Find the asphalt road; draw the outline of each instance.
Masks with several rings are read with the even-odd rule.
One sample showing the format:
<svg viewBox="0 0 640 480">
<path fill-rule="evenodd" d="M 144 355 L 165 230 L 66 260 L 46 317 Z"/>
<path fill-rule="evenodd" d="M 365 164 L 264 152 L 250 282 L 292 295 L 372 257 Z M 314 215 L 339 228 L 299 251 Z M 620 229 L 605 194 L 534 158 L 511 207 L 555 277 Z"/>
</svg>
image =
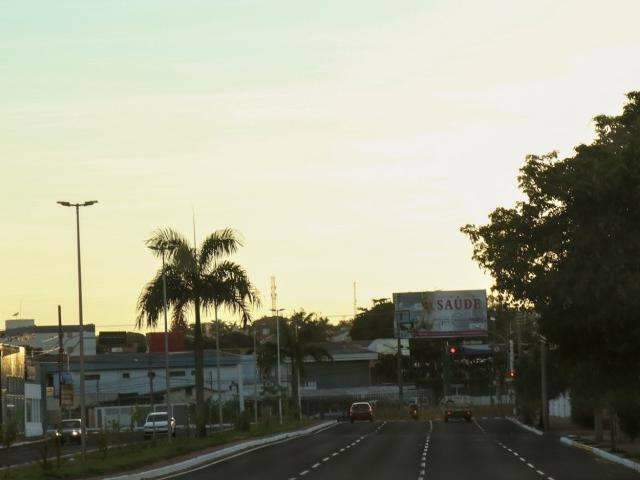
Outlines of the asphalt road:
<svg viewBox="0 0 640 480">
<path fill-rule="evenodd" d="M 280 480 L 334 479 L 447 480 L 541 480 L 639 480 L 640 476 L 629 469 L 600 460 L 587 453 L 561 444 L 557 438 L 533 435 L 505 419 L 480 419 L 471 423 L 438 421 L 431 423 L 423 421 L 343 423 L 315 434 L 252 451 L 172 478 L 178 480 L 209 480 L 213 478 Z"/>
</svg>

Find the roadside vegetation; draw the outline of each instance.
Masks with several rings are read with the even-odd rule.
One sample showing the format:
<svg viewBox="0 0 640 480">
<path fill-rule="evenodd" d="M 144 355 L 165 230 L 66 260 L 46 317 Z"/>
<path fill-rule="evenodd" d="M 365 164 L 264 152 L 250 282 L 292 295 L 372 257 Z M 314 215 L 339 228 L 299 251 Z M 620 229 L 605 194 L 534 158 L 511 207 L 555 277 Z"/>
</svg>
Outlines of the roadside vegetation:
<svg viewBox="0 0 640 480">
<path fill-rule="evenodd" d="M 170 443 L 164 438 L 107 448 L 109 432 L 103 432 L 105 442 L 101 441 L 98 449 L 87 453 L 86 460 L 82 462 L 80 454 L 70 457 L 55 459 L 42 457 L 37 464 L 0 471 L 0 480 L 28 480 L 71 479 L 89 478 L 102 475 L 134 470 L 143 467 L 153 468 L 153 466 L 171 460 L 175 461 L 190 454 L 241 441 L 294 430 L 312 425 L 314 421 L 300 421 L 290 420 L 279 425 L 276 419 L 269 418 L 257 425 L 246 422 L 238 421 L 237 427 L 231 430 L 213 433 L 206 437 L 177 437 Z M 55 451 L 55 442 L 53 438 L 40 448 L 44 451 Z"/>
<path fill-rule="evenodd" d="M 640 324 L 637 319 L 640 308 L 640 165 L 640 92 L 631 92 L 621 114 L 617 116 L 599 116 L 594 119 L 595 137 L 592 143 L 575 146 L 573 156 L 561 159 L 556 152 L 528 156 L 517 180 L 524 199 L 509 208 L 495 208 L 486 225 L 466 225 L 462 229 L 473 245 L 473 257 L 495 280 L 494 293 L 505 317 L 511 312 L 528 312 L 535 317 L 535 331 L 521 343 L 528 344 L 528 357 L 520 359 L 515 380 L 520 406 L 533 422 L 541 409 L 539 371 L 535 366 L 541 335 L 547 340 L 549 351 L 550 397 L 561 390 L 570 390 L 574 420 L 595 430 L 596 441 L 602 441 L 604 424 L 609 424 L 611 449 L 615 451 L 620 429 L 632 440 L 640 434 L 640 378 L 637 373 L 640 366 Z"/>
</svg>

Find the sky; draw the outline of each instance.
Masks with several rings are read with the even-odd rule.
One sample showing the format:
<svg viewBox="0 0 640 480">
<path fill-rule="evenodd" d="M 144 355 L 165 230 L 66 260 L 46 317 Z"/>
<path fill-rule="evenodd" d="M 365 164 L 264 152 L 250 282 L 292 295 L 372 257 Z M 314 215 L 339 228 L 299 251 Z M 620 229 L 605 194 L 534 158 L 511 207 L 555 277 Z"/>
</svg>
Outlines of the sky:
<svg viewBox="0 0 640 480">
<path fill-rule="evenodd" d="M 640 89 L 640 36 L 637 29 L 640 6 L 638 0 L 434 1 L 165 0 L 27 2 L 0 0 L 0 153 L 2 204 L 0 211 L 0 321 L 16 312 L 43 325 L 56 323 L 57 305 L 62 305 L 64 323 L 78 322 L 74 211 L 56 205 L 56 200 L 99 200 L 97 205 L 81 210 L 84 320 L 102 330 L 134 328 L 138 295 L 160 265 L 143 244 L 157 227 L 174 227 L 191 238 L 194 218 L 197 241 L 216 229 L 231 227 L 241 232 L 245 245 L 234 258 L 246 268 L 264 300 L 256 316 L 270 308 L 270 276 L 277 277 L 278 307 L 319 312 L 337 321 L 353 312 L 353 281 L 357 282 L 358 307 L 400 291 L 489 288 L 492 280 L 471 260 L 472 246 L 459 230 L 463 224 L 486 222 L 488 213 L 497 206 L 510 206 L 520 198 L 516 178 L 526 154 L 556 151 L 569 156 L 575 145 L 592 140 L 594 115 L 619 113 L 628 91 Z"/>
</svg>

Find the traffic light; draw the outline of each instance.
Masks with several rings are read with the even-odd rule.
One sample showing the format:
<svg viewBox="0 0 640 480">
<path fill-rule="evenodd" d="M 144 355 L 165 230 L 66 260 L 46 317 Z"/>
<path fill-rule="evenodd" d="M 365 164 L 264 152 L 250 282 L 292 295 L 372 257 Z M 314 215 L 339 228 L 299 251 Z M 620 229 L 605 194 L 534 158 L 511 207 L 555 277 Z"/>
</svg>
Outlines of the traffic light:
<svg viewBox="0 0 640 480">
<path fill-rule="evenodd" d="M 448 351 L 450 355 L 454 355 L 458 353 L 458 347 L 454 346 L 450 346 L 448 350 Z"/>
<path fill-rule="evenodd" d="M 513 370 L 509 370 L 507 373 L 507 378 L 510 379 L 514 380 L 516 376 L 516 372 Z"/>
</svg>

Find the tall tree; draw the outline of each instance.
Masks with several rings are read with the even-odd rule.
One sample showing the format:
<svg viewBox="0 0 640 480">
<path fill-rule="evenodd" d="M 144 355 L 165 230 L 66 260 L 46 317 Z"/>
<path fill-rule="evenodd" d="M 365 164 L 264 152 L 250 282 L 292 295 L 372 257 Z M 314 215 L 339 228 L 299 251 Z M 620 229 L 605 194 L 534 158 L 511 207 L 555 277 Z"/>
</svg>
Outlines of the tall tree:
<svg viewBox="0 0 640 480">
<path fill-rule="evenodd" d="M 373 306 L 368 309 L 361 309 L 354 320 L 351 327 L 350 336 L 353 340 L 371 340 L 379 338 L 392 338 L 394 335 L 394 304 L 387 298 L 373 299 Z"/>
<path fill-rule="evenodd" d="M 281 318 L 280 329 L 281 338 L 280 345 L 281 358 L 289 358 L 291 365 L 291 377 L 292 397 L 294 401 L 298 399 L 298 375 L 302 383 L 305 378 L 304 359 L 311 358 L 316 361 L 331 360 L 331 355 L 321 344 L 328 340 L 331 329 L 327 328 L 328 322 L 327 318 L 318 317 L 313 313 L 307 313 L 303 311 L 297 311 L 289 319 Z M 268 376 L 276 362 L 277 350 L 275 339 L 261 345 L 258 354 L 258 361 L 261 371 L 264 375 Z M 261 320 L 263 322 L 270 321 L 269 317 Z"/>
<path fill-rule="evenodd" d="M 299 311 L 294 313 L 288 321 L 284 323 L 283 336 L 283 353 L 291 360 L 292 374 L 292 393 L 293 399 L 298 399 L 299 391 L 298 379 L 302 384 L 305 378 L 305 369 L 304 364 L 305 358 L 310 357 L 316 361 L 331 360 L 332 358 L 328 351 L 317 342 L 327 341 L 326 335 L 322 336 L 319 324 L 322 324 L 313 313 L 307 313 L 303 311 Z"/>
<path fill-rule="evenodd" d="M 576 146 L 574 156 L 560 160 L 556 153 L 527 157 L 518 180 L 525 199 L 511 208 L 499 208 L 490 213 L 488 225 L 468 225 L 462 228 L 474 244 L 474 259 L 494 277 L 496 290 L 506 295 L 515 303 L 533 305 L 540 314 L 541 333 L 558 346 L 561 358 L 570 366 L 580 362 L 590 365 L 589 374 L 591 384 L 596 385 L 601 397 L 611 406 L 611 397 L 619 388 L 639 381 L 635 373 L 640 366 L 640 324 L 637 313 L 640 309 L 640 176 L 640 92 L 631 92 L 620 116 L 599 116 L 595 118 L 596 136 L 592 144 Z"/>
<path fill-rule="evenodd" d="M 217 307 L 225 308 L 241 316 L 244 326 L 250 321 L 250 307 L 259 303 L 257 291 L 249 279 L 245 270 L 239 265 L 225 258 L 236 252 L 242 244 L 236 232 L 230 229 L 216 231 L 206 237 L 198 249 L 190 245 L 186 238 L 173 229 L 160 229 L 155 232 L 147 242 L 149 247 L 171 244 L 175 247 L 170 251 L 164 272 L 161 268 L 144 288 L 138 302 L 137 327 L 155 327 L 163 308 L 162 277 L 166 275 L 167 302 L 171 308 L 174 325 L 184 325 L 186 311 L 192 307 L 195 316 L 194 335 L 195 378 L 198 435 L 206 436 L 206 421 L 204 397 L 204 358 L 201 313 Z M 159 250 L 151 248 L 157 254 Z"/>
</svg>

